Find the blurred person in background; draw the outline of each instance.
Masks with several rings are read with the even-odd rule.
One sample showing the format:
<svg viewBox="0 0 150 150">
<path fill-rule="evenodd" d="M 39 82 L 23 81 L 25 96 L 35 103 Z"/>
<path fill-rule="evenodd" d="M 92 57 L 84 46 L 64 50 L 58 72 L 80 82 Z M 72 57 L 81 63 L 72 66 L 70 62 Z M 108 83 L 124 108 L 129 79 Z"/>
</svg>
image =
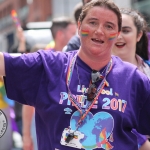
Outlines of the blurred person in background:
<svg viewBox="0 0 150 150">
<path fill-rule="evenodd" d="M 78 33 L 72 37 L 67 44 L 63 49 L 64 52 L 75 50 L 78 50 L 80 46 L 81 42 L 80 44 L 80 39 Z M 74 11 L 74 17 L 77 25 L 78 27 L 78 21 L 80 14 L 82 10 L 82 7 L 87 3 L 91 1 L 92 0 L 82 0 L 82 3 L 79 3 L 75 6 Z"/>
<path fill-rule="evenodd" d="M 46 48 L 46 50 L 49 50 L 57 52 L 58 51 L 62 51 L 63 47 L 67 44 L 70 38 L 74 35 L 75 35 L 76 31 L 76 26 L 74 22 L 70 18 L 66 17 L 57 17 L 59 18 L 54 18 L 52 22 L 51 31 L 55 45 L 54 43 L 54 47 L 52 47 L 49 49 Z M 23 105 L 23 109 L 22 113 L 23 119 L 23 149 L 26 150 L 37 150 L 37 143 L 35 127 L 34 112 L 34 107 L 26 105 Z M 31 50 L 30 52 L 35 52 L 39 50 L 40 49 L 44 49 L 46 46 L 42 44 L 36 44 Z"/>
<path fill-rule="evenodd" d="M 56 51 L 62 51 L 63 47 L 66 45 L 73 35 L 77 34 L 76 33 L 77 26 L 76 25 L 72 20 L 73 19 L 71 19 L 67 17 L 61 17 L 57 18 L 54 18 L 52 22 L 51 30 L 55 45 L 54 46 L 53 50 Z"/>
<path fill-rule="evenodd" d="M 142 15 L 138 12 L 134 10 L 126 8 L 121 8 L 123 9 L 120 9 L 122 16 L 122 26 L 121 31 L 114 46 L 112 50 L 112 54 L 113 54 L 120 57 L 122 60 L 133 64 L 142 72 L 150 78 L 150 63 L 148 60 L 148 45 L 147 28 L 147 24 L 145 20 Z M 150 143 L 145 135 L 138 134 L 136 130 L 132 130 L 133 133 L 137 136 L 138 140 L 138 145 L 140 150 L 150 150 Z"/>
<path fill-rule="evenodd" d="M 78 34 L 77 33 L 68 41 L 67 45 L 63 48 L 63 52 L 73 50 L 77 50 L 80 46 L 80 39 Z M 82 10 L 83 2 L 82 4 L 81 2 L 77 4 L 74 9 L 74 18 L 76 22 L 76 25 L 78 25 L 78 19 Z"/>
</svg>

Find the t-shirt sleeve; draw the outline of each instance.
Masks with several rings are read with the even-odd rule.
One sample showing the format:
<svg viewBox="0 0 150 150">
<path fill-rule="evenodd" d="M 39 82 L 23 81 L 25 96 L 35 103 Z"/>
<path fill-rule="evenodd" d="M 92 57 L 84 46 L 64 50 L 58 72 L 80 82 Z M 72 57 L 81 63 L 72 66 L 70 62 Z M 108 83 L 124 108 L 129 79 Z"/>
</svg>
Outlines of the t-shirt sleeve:
<svg viewBox="0 0 150 150">
<path fill-rule="evenodd" d="M 43 65 L 42 63 L 40 54 L 38 52 L 36 53 L 27 54 L 23 54 L 20 56 L 11 56 L 10 54 L 4 53 L 5 67 L 6 76 L 4 78 L 5 86 L 8 98 L 12 99 L 19 102 L 19 103 L 26 104 L 34 106 L 36 102 L 36 95 L 38 91 L 39 83 L 40 85 L 41 76 L 43 72 Z"/>
<path fill-rule="evenodd" d="M 53 89 L 57 84 L 56 84 L 60 79 L 61 77 L 65 78 L 66 67 L 69 61 L 70 57 L 68 59 L 68 57 L 71 53 L 54 52 L 50 50 L 40 50 L 37 52 L 27 54 L 23 54 L 20 56 L 14 57 L 7 53 L 4 54 L 5 68 L 6 75 L 4 78 L 7 95 L 9 98 L 14 100 L 20 103 L 29 105 L 33 106 L 37 106 L 38 103 L 40 98 L 43 97 L 43 94 L 48 94 L 47 89 L 47 84 L 51 85 L 49 90 Z"/>
<path fill-rule="evenodd" d="M 147 138 L 145 135 L 140 134 L 134 129 L 132 129 L 132 131 L 137 137 L 138 146 L 139 148 L 146 142 Z"/>
<path fill-rule="evenodd" d="M 138 104 L 137 121 L 138 121 L 137 124 L 138 125 L 137 130 L 140 133 L 146 135 L 150 135 L 150 80 L 145 75 L 141 74 L 140 73 L 140 78 L 137 83 L 134 83 L 138 85 L 137 94 L 137 106 Z"/>
</svg>

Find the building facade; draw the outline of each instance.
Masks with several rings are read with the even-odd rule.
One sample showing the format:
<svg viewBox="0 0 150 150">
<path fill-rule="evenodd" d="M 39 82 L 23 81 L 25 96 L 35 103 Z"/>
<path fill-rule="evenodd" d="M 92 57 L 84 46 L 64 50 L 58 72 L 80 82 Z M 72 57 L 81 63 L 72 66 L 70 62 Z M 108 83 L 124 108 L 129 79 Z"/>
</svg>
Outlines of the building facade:
<svg viewBox="0 0 150 150">
<path fill-rule="evenodd" d="M 24 29 L 26 28 L 26 23 L 30 22 L 47 21 L 52 15 L 52 1 L 50 0 L 0 0 L 0 50 L 2 51 L 6 51 L 6 48 L 9 52 L 9 48 L 15 43 L 15 28 L 16 28 L 11 16 L 11 14 L 10 16 L 12 10 L 16 10 L 19 20 L 21 24 Z"/>
</svg>

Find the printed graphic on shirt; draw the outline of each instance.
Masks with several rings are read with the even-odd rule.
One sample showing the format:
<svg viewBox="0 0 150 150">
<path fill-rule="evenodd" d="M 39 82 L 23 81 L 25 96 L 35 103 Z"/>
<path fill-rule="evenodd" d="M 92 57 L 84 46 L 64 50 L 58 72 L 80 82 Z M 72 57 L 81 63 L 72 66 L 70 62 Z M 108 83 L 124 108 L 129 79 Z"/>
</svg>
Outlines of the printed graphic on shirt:
<svg viewBox="0 0 150 150">
<path fill-rule="evenodd" d="M 105 110 L 109 110 L 118 111 L 124 113 L 127 106 L 127 101 L 123 99 L 121 99 L 119 93 L 117 93 L 117 92 L 112 89 L 114 88 L 108 87 L 107 89 L 103 89 L 101 93 L 102 96 L 103 94 L 102 105 L 102 109 Z M 77 87 L 77 92 L 81 94 L 73 95 L 77 101 L 81 106 L 83 108 L 85 108 L 87 104 L 87 96 L 86 96 L 82 94 L 80 93 L 82 93 L 86 94 L 88 90 L 89 89 L 84 87 L 86 86 L 82 85 L 82 88 L 79 84 Z M 69 99 L 68 98 L 68 93 L 64 92 L 61 92 L 60 95 L 60 99 L 59 104 L 64 104 L 62 103 L 67 102 L 68 107 L 69 106 L 72 105 Z M 99 108 L 98 107 L 98 101 L 96 101 L 92 108 L 95 109 Z"/>
<path fill-rule="evenodd" d="M 81 125 L 77 130 L 83 134 L 84 134 L 84 138 L 80 140 L 81 145 L 82 143 L 82 148 L 86 150 L 92 150 L 96 148 L 102 148 L 106 150 L 111 150 L 113 147 L 114 146 L 110 143 L 109 138 L 112 138 L 112 134 L 114 126 L 114 120 L 110 113 L 105 112 L 101 111 L 103 112 L 99 112 L 94 115 L 90 112 L 89 112 Z M 79 111 L 75 111 L 77 112 L 74 112 L 70 120 L 70 126 L 72 130 L 76 130 L 77 124 L 80 117 L 80 115 Z M 78 137 L 76 137 L 76 140 L 78 140 Z"/>
<path fill-rule="evenodd" d="M 105 87 L 101 92 L 101 100 L 99 101 L 97 100 L 93 106 L 92 109 L 98 109 L 98 107 L 102 110 L 93 115 L 91 111 L 90 111 L 85 118 L 82 123 L 78 130 L 80 133 L 84 134 L 84 138 L 82 139 L 77 138 L 79 137 L 74 138 L 74 140 L 78 140 L 80 142 L 79 146 L 81 145 L 82 148 L 86 150 L 92 150 L 97 148 L 101 148 L 105 150 L 110 150 L 114 148 L 113 142 L 115 141 L 114 137 L 113 136 L 114 123 L 114 119 L 112 115 L 108 112 L 108 110 L 115 111 L 117 111 L 117 113 L 124 113 L 126 109 L 127 105 L 127 101 L 123 99 L 119 93 L 109 86 L 110 87 Z M 77 86 L 77 94 L 73 96 L 83 109 L 86 108 L 87 104 L 87 96 L 86 96 L 88 89 L 83 84 L 82 86 L 78 85 Z M 70 121 L 70 128 L 75 131 L 77 127 L 77 124 L 80 118 L 80 112 L 78 111 L 72 112 L 69 108 L 65 108 L 64 110 L 65 114 L 72 114 Z M 68 93 L 64 92 L 60 92 L 60 99 L 59 104 L 64 104 L 64 102 L 67 106 L 71 106 L 72 104 L 68 98 Z M 107 112 L 104 111 L 107 110 Z"/>
<path fill-rule="evenodd" d="M 65 114 L 71 114 L 72 112 L 73 111 L 69 108 L 65 108 L 65 110 L 64 108 Z"/>
</svg>

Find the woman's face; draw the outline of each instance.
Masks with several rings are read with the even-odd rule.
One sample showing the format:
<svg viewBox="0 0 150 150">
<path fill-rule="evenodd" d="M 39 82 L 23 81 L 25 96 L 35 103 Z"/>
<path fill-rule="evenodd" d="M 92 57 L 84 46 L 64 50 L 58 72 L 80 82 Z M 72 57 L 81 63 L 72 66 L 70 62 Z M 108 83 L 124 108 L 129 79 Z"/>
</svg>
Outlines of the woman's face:
<svg viewBox="0 0 150 150">
<path fill-rule="evenodd" d="M 82 23 L 79 23 L 78 30 L 81 41 L 81 51 L 89 55 L 93 55 L 95 56 L 111 54 L 111 49 L 114 43 L 117 38 L 118 34 L 118 19 L 115 13 L 109 9 L 98 6 L 93 6 L 95 7 L 91 7 L 86 16 L 83 20 Z"/>
<path fill-rule="evenodd" d="M 137 29 L 135 25 L 134 24 L 132 17 L 128 15 L 124 14 L 122 14 L 122 26 L 120 34 L 118 37 L 116 42 L 113 48 L 112 54 L 113 52 L 113 54 L 118 56 L 124 60 L 124 58 L 126 58 L 130 56 L 131 56 L 135 57 L 136 49 L 136 43 L 140 40 L 141 36 L 141 35 L 140 33 L 137 37 Z"/>
</svg>

